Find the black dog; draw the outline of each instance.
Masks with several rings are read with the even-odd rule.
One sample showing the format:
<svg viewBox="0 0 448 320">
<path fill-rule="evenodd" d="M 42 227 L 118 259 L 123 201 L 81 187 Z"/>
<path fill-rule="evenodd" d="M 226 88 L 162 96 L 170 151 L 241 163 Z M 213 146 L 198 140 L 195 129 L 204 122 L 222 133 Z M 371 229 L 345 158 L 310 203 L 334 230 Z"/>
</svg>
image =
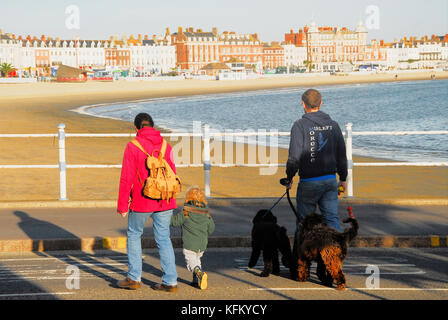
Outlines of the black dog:
<svg viewBox="0 0 448 320">
<path fill-rule="evenodd" d="M 280 272 L 279 259 L 278 250 L 282 255 L 282 262 L 285 267 L 289 268 L 291 263 L 291 247 L 289 239 L 287 235 L 287 231 L 284 227 L 280 227 L 277 223 L 277 218 L 268 210 L 260 210 L 253 219 L 252 240 L 252 252 L 248 266 L 251 268 L 255 266 L 258 260 L 261 251 L 263 251 L 264 271 L 259 275 L 263 277 L 268 277 L 270 273 L 277 274 Z"/>
</svg>

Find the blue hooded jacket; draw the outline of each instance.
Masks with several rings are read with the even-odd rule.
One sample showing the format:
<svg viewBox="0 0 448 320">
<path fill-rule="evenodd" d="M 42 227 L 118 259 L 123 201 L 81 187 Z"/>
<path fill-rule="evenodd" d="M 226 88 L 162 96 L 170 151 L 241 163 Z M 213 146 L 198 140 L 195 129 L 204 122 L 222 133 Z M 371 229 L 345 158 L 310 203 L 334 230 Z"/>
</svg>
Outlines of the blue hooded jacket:
<svg viewBox="0 0 448 320">
<path fill-rule="evenodd" d="M 345 142 L 339 125 L 331 119 L 329 115 L 321 111 L 304 114 L 301 119 L 297 120 L 292 127 L 291 132 L 288 161 L 286 171 L 287 177 L 290 181 L 298 171 L 300 179 L 306 179 L 325 176 L 338 173 L 340 181 L 345 181 L 347 176 L 347 163 Z"/>
</svg>

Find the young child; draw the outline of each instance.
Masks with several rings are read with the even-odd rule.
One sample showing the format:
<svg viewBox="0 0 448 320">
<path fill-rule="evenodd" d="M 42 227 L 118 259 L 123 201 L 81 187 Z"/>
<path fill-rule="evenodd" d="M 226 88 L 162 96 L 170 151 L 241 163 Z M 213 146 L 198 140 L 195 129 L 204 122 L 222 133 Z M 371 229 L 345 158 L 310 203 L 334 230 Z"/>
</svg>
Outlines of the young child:
<svg viewBox="0 0 448 320">
<path fill-rule="evenodd" d="M 182 227 L 183 252 L 186 262 L 188 270 L 193 273 L 193 280 L 192 285 L 196 286 L 203 290 L 207 289 L 207 274 L 201 268 L 201 260 L 208 243 L 208 236 L 212 234 L 215 228 L 214 221 L 210 215 L 207 201 L 204 192 L 198 187 L 193 186 L 186 192 L 186 198 L 183 209 L 183 212 L 172 216 L 171 221 L 171 225 L 177 227 Z"/>
</svg>

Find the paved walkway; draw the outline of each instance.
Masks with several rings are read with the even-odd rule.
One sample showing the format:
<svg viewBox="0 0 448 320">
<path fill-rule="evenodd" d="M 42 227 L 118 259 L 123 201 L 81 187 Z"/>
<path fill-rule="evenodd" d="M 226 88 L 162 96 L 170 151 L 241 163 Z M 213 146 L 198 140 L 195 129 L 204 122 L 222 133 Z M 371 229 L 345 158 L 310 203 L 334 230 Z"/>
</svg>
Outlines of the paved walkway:
<svg viewBox="0 0 448 320">
<path fill-rule="evenodd" d="M 0 240 L 11 240 L 30 239 L 34 240 L 47 239 L 64 239 L 100 237 L 121 237 L 126 235 L 127 219 L 124 219 L 111 208 L 41 208 L 37 209 L 0 209 Z M 448 232 L 448 215 L 446 206 L 414 206 L 379 204 L 353 204 L 353 214 L 358 218 L 360 225 L 359 234 L 363 236 L 381 236 L 385 235 L 404 236 L 420 236 L 435 235 L 446 236 Z M 268 208 L 272 205 L 271 201 L 258 205 L 213 205 L 211 212 L 216 224 L 216 230 L 213 237 L 237 237 L 250 236 L 252 225 L 252 220 L 256 212 L 262 208 Z M 282 202 L 273 210 L 278 219 L 278 223 L 286 227 L 289 235 L 293 235 L 295 228 L 295 217 L 287 203 Z M 147 238 L 153 236 L 150 219 L 144 233 Z M 346 217 L 346 205 L 341 205 L 339 209 L 341 219 Z M 180 229 L 173 227 L 172 232 L 173 237 L 181 236 Z"/>
</svg>

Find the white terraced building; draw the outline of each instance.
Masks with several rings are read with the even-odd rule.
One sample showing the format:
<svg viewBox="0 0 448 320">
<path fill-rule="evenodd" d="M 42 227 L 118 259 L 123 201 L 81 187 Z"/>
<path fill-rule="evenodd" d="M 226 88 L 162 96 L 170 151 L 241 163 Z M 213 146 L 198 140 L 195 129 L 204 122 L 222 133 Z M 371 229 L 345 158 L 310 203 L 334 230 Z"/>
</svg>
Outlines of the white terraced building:
<svg viewBox="0 0 448 320">
<path fill-rule="evenodd" d="M 8 62 L 17 69 L 19 75 L 26 75 L 31 70 L 31 75 L 47 75 L 50 68 L 60 65 L 91 69 L 106 69 L 106 51 L 111 48 L 121 51 L 129 51 L 130 59 L 113 59 L 116 67 L 123 70 L 143 71 L 147 73 L 167 73 L 176 68 L 176 47 L 171 44 L 171 37 L 149 40 L 137 40 L 125 38 L 119 41 L 111 40 L 66 40 L 46 38 L 43 36 L 39 39 L 30 37 L 17 39 L 11 34 L 3 34 L 0 29 L 0 63 Z"/>
<path fill-rule="evenodd" d="M 0 64 L 7 63 L 12 64 L 15 68 L 21 64 L 21 42 L 13 38 L 12 34 L 3 34 L 0 28 Z"/>
<path fill-rule="evenodd" d="M 141 45 L 131 45 L 130 48 L 131 69 L 140 73 L 153 73 L 155 74 L 168 73 L 176 67 L 176 47 L 170 44 L 170 37 L 167 41 L 149 40 L 143 40 Z"/>
<path fill-rule="evenodd" d="M 283 49 L 284 47 L 285 64 L 288 68 L 295 67 L 304 67 L 304 61 L 308 60 L 307 59 L 307 48 L 304 46 L 297 46 L 293 44 L 282 44 Z"/>
<path fill-rule="evenodd" d="M 387 49 L 388 55 L 387 63 L 389 67 L 405 70 L 405 69 L 446 68 L 448 65 L 448 42 L 423 42 L 405 43 L 402 42 L 398 43 L 394 43 L 393 46 Z"/>
</svg>

